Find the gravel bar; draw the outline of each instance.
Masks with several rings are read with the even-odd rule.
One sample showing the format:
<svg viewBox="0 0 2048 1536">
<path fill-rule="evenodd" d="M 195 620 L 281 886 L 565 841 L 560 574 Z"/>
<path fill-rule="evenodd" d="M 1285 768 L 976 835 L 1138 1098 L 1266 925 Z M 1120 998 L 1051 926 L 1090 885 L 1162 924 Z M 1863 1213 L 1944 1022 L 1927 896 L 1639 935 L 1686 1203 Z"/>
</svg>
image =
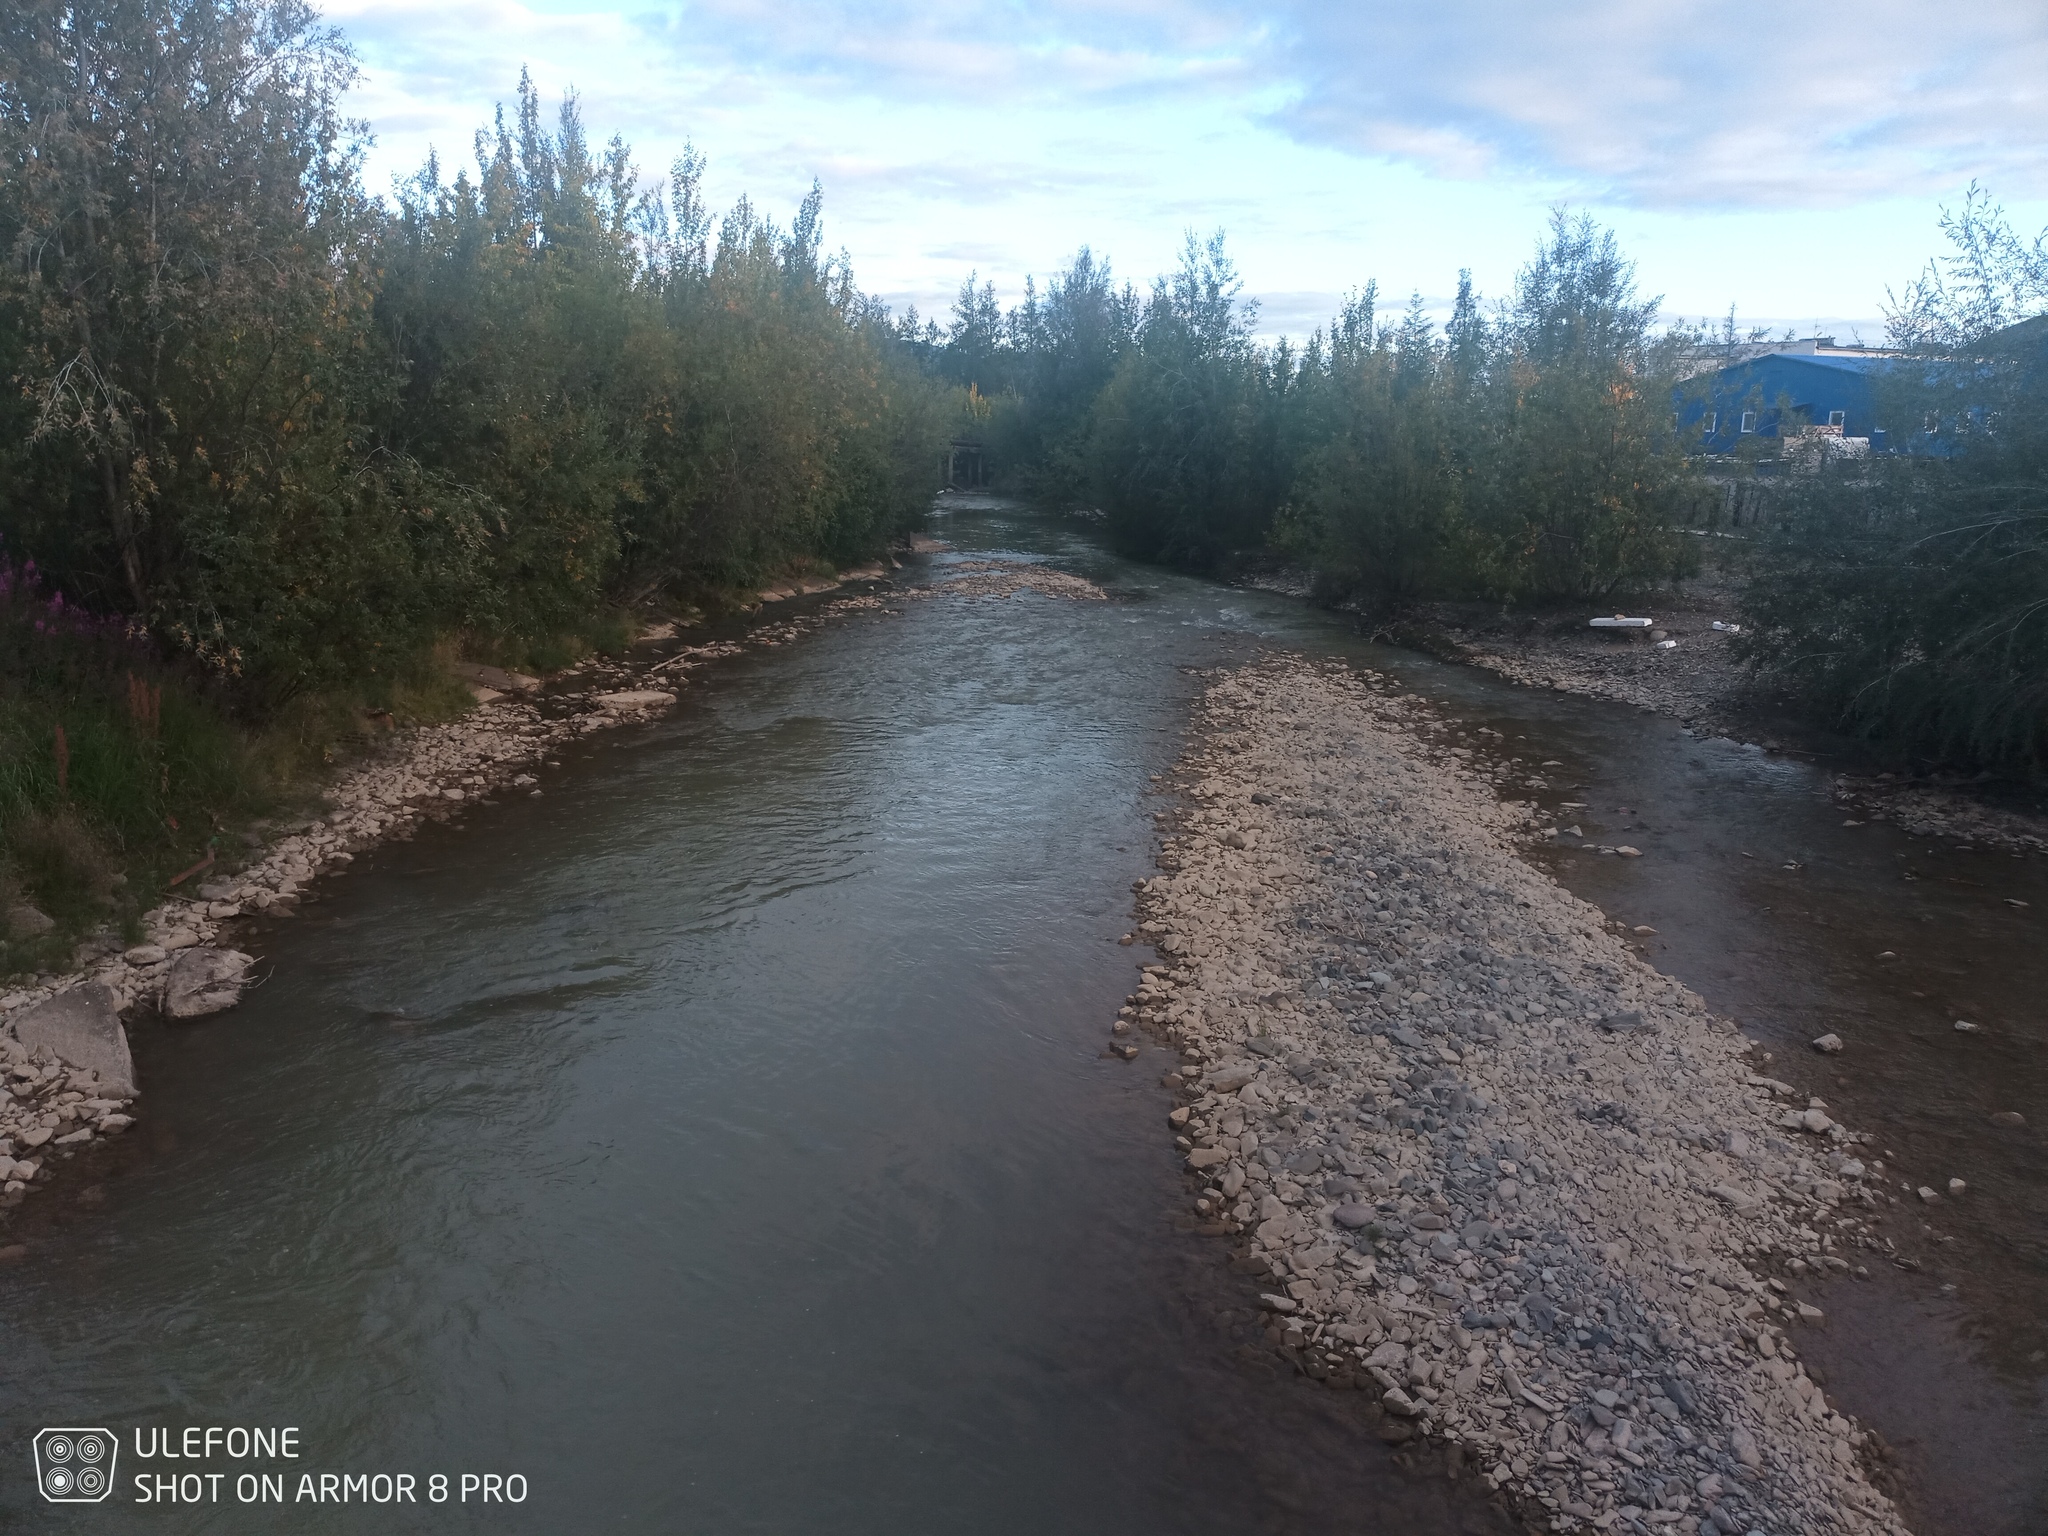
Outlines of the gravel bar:
<svg viewBox="0 0 2048 1536">
<path fill-rule="evenodd" d="M 1865 1477 L 1866 1433 L 1805 1373 L 1795 1339 L 1822 1314 L 1797 1296 L 1801 1275 L 1850 1269 L 1869 1202 L 1856 1134 L 1750 1066 L 1737 1028 L 1631 952 L 1603 915 L 1516 857 L 1534 833 L 1529 808 L 1500 801 L 1464 753 L 1430 741 L 1430 709 L 1376 675 L 1283 655 L 1208 677 L 1187 752 L 1168 782 L 1185 809 L 1166 816 L 1160 875 L 1139 885 L 1137 934 L 1161 957 L 1117 1020 L 1111 1048 L 1129 1057 L 1131 1031 L 1148 1029 L 1180 1052 L 1173 1120 L 1201 1230 L 1239 1245 L 1238 1269 L 1258 1275 L 1272 1343 L 1311 1378 L 1372 1394 L 1388 1441 L 1420 1434 L 1452 1442 L 1541 1529 L 1721 1536 L 1903 1532 L 1896 1509 Z"/>
</svg>

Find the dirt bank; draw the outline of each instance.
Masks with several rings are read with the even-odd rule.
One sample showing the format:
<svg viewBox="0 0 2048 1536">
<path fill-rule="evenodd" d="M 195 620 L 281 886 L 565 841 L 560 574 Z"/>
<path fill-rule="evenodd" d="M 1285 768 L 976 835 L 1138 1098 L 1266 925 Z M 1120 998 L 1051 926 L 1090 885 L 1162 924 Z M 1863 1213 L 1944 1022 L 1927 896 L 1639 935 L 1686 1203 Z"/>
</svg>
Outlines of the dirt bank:
<svg viewBox="0 0 2048 1536">
<path fill-rule="evenodd" d="M 1384 1406 L 1388 1439 L 1419 1433 L 1452 1442 L 1544 1525 L 1562 1531 L 1897 1532 L 1902 1525 L 1865 1473 L 1866 1432 L 1832 1407 L 1799 1362 L 1799 1329 L 1821 1314 L 1801 1297 L 1803 1276 L 1856 1269 L 1892 1204 L 1853 1132 L 1747 1063 L 1748 1044 L 1694 995 L 1642 962 L 1605 918 L 1515 856 L 1533 828 L 1523 807 L 1499 801 L 1466 752 L 1433 741 L 1428 711 L 1368 676 L 1281 658 L 1213 678 L 1175 781 L 1190 808 L 1170 825 L 1159 876 L 1140 893 L 1141 935 L 1163 953 L 1118 1025 L 1154 1028 L 1182 1051 L 1176 1124 L 1198 1216 L 1261 1274 L 1272 1343 L 1313 1377 L 1370 1392 Z"/>
</svg>

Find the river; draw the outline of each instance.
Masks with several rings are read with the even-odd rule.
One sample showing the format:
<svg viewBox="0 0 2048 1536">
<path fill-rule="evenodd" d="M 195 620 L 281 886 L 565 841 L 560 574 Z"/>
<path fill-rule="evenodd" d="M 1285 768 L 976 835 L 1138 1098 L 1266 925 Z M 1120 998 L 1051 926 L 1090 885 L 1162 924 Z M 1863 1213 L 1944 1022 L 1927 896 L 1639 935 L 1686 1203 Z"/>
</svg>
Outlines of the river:
<svg viewBox="0 0 2048 1536">
<path fill-rule="evenodd" d="M 1969 1426 L 1996 1424 L 1996 1477 L 1966 1477 L 1995 1531 L 2045 1529 L 2039 1318 L 2048 1295 L 2041 1138 L 1990 1131 L 1990 1109 L 2021 1108 L 2041 1127 L 2044 880 L 2035 864 L 1909 847 L 1893 828 L 1842 829 L 1814 767 L 1683 736 L 1670 723 L 1365 645 L 1303 604 L 1115 561 L 1085 525 L 981 501 L 937 526 L 962 552 L 1053 559 L 1114 589 L 1120 601 L 932 600 L 853 619 L 701 673 L 666 720 L 569 753 L 538 799 L 509 799 L 375 852 L 262 943 L 270 979 L 235 1011 L 200 1025 L 134 1029 L 145 1116 L 102 1165 L 23 1215 L 31 1261 L 0 1273 L 0 1418 L 22 1461 L 0 1484 L 0 1510 L 34 1528 L 70 1526 L 35 1497 L 25 1447 L 37 1425 L 107 1425 L 122 1437 L 116 1492 L 94 1523 L 134 1531 L 1241 1532 L 1505 1532 L 1507 1518 L 1430 1454 L 1371 1440 L 1347 1397 L 1290 1378 L 1253 1340 L 1248 1291 L 1187 1223 L 1155 1051 L 1131 1065 L 1100 1053 L 1141 951 L 1122 947 L 1133 879 L 1151 870 L 1151 775 L 1176 756 L 1195 668 L 1269 641 L 1358 656 L 1526 744 L 1591 834 L 1626 825 L 1644 860 L 1545 854 L 1580 894 L 1659 930 L 1651 957 L 1775 1044 L 1781 1073 L 1888 1138 L 1916 1184 L 1961 1169 L 1973 1193 L 1940 1217 L 1956 1241 L 1843 1290 L 1837 1389 L 1884 1430 L 1922 1494 L 1970 1463 Z M 297 1461 L 138 1460 L 136 1428 L 296 1425 Z M 238 1472 L 284 1474 L 412 1474 L 417 1504 L 238 1503 Z M 1972 1397 L 1917 1442 L 1866 1404 L 1898 1380 Z M 217 1503 L 137 1505 L 132 1476 L 221 1472 Z M 524 1479 L 522 1503 L 461 1501 L 462 1475 Z M 1825 1026 L 1851 1046 L 1827 1064 L 1798 1053 Z M 1965 1005 L 1988 1025 L 1968 1039 L 1941 1032 Z"/>
</svg>

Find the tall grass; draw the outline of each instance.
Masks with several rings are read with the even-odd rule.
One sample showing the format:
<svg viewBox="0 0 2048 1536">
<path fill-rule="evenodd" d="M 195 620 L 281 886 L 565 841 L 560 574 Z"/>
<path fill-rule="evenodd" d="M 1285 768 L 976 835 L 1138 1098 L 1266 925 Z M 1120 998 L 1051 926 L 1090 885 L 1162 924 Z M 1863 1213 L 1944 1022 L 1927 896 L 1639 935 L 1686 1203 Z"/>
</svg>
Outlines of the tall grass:
<svg viewBox="0 0 2048 1536">
<path fill-rule="evenodd" d="M 250 821 L 291 807 L 332 764 L 339 748 L 362 732 L 366 702 L 407 721 L 450 717 L 470 705 L 467 693 L 428 663 L 374 685 L 374 694 L 305 693 L 255 722 L 237 715 L 232 695 L 186 660 L 166 657 L 141 627 L 119 617 L 90 613 L 45 586 L 33 562 L 0 561 L 0 975 L 64 963 L 72 938 L 105 922 L 133 933 L 136 917 L 159 899 L 171 877 L 203 859 L 211 848 L 233 850 Z M 55 922 L 47 933 L 18 910 L 26 904 Z"/>
<path fill-rule="evenodd" d="M 250 781 L 243 742 L 231 723 L 165 675 L 144 635 L 121 620 L 86 613 L 57 592 L 44 593 L 33 561 L 0 563 L 0 866 L 10 909 L 26 902 L 57 922 L 57 932 L 45 938 L 11 909 L 1 970 L 48 960 L 64 937 L 109 916 L 133 916 L 137 890 L 151 887 L 179 857 L 196 854 L 210 831 L 209 809 L 242 810 Z"/>
</svg>

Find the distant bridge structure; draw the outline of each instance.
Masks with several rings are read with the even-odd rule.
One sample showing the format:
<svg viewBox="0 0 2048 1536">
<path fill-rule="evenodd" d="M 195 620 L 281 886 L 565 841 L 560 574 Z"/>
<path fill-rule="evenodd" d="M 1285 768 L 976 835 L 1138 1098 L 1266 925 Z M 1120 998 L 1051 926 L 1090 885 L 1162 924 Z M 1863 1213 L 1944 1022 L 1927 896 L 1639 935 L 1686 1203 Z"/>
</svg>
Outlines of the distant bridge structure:
<svg viewBox="0 0 2048 1536">
<path fill-rule="evenodd" d="M 984 487 L 990 482 L 990 468 L 984 443 L 974 439 L 954 439 L 949 444 L 945 465 L 945 483 L 949 488 L 970 489 Z"/>
</svg>

